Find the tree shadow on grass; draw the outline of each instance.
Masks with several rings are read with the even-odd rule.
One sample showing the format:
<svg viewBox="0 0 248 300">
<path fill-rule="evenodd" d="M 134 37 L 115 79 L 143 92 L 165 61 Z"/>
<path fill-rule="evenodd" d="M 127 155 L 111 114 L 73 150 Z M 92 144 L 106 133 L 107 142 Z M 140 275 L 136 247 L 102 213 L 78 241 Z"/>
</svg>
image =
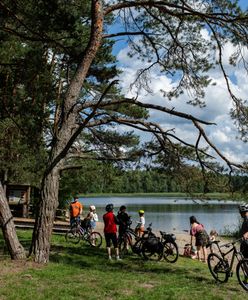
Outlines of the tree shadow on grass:
<svg viewBox="0 0 248 300">
<path fill-rule="evenodd" d="M 214 281 L 211 277 L 211 275 L 207 276 L 205 271 L 204 273 L 201 265 L 195 262 L 190 266 L 178 265 L 178 262 L 172 264 L 165 261 L 156 262 L 147 261 L 138 255 L 132 254 L 127 256 L 121 261 L 108 261 L 105 248 L 95 248 L 82 244 L 79 246 L 53 246 L 51 250 L 50 261 L 80 268 L 94 270 L 101 272 L 116 272 L 116 276 L 118 277 L 125 274 L 133 274 L 137 275 L 148 274 L 166 274 L 169 276 L 180 277 L 180 278 L 184 277 L 194 282 L 203 283 L 212 287 Z M 231 289 L 234 291 L 238 291 L 238 286 L 237 289 Z"/>
</svg>

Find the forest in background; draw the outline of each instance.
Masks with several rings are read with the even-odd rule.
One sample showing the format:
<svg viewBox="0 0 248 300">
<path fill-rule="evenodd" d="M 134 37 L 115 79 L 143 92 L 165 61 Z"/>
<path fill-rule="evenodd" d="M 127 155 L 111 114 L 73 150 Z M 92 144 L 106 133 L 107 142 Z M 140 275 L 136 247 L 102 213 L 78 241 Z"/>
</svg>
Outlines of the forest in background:
<svg viewBox="0 0 248 300">
<path fill-rule="evenodd" d="M 248 176 L 235 175 L 230 177 L 228 174 L 215 174 L 211 173 L 204 177 L 200 169 L 192 166 L 185 166 L 179 170 L 166 170 L 162 168 L 158 168 L 142 169 L 138 168 L 134 169 L 125 169 L 118 167 L 110 163 L 94 162 L 86 164 L 79 170 L 69 170 L 64 173 L 60 181 L 60 206 L 63 206 L 66 201 L 72 197 L 79 194 L 130 193 L 185 193 L 191 195 L 194 193 L 237 193 L 244 197 L 248 189 Z"/>
</svg>

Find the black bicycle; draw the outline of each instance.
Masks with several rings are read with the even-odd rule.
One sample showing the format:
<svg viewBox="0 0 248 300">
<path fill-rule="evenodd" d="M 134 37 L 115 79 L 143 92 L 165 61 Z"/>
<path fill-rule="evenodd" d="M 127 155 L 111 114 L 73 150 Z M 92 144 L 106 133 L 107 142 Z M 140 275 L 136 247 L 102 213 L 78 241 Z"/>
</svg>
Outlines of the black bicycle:
<svg viewBox="0 0 248 300">
<path fill-rule="evenodd" d="M 78 222 L 68 230 L 65 235 L 65 238 L 68 243 L 72 243 L 76 244 L 80 242 L 80 240 L 84 240 L 88 242 L 91 246 L 96 247 L 100 247 L 102 243 L 102 236 L 99 232 L 93 231 L 90 230 L 90 227 L 82 227 L 80 223 Z"/>
<path fill-rule="evenodd" d="M 163 246 L 159 239 L 156 236 L 152 231 L 152 222 L 144 232 L 142 236 L 138 236 L 134 230 L 128 226 L 125 231 L 119 238 L 119 245 L 120 253 L 122 257 L 128 253 L 129 249 L 131 249 L 133 253 L 140 255 L 142 255 L 145 259 L 156 260 L 160 260 L 163 256 Z"/>
<path fill-rule="evenodd" d="M 243 239 L 239 239 L 232 242 L 223 245 L 219 245 L 220 241 L 214 241 L 207 245 L 207 247 L 214 245 L 216 245 L 218 250 L 218 254 L 216 253 L 210 253 L 207 260 L 208 262 L 208 267 L 212 275 L 217 282 L 223 283 L 227 282 L 229 278 L 233 275 L 233 271 L 232 271 L 234 263 L 235 257 L 238 261 L 236 268 L 236 274 L 239 282 L 242 287 L 248 292 L 248 260 L 244 258 L 241 252 L 237 250 L 236 243 L 241 241 Z M 226 252 L 222 252 L 222 248 L 228 248 L 231 247 L 231 249 Z M 232 253 L 231 260 L 228 260 L 227 255 Z"/>
<path fill-rule="evenodd" d="M 170 263 L 174 263 L 178 260 L 179 254 L 178 246 L 176 242 L 176 237 L 174 234 L 170 234 L 162 231 L 160 231 L 161 239 L 161 241 L 163 245 L 163 257 L 166 261 Z"/>
<path fill-rule="evenodd" d="M 154 260 L 158 261 L 162 259 L 163 258 L 163 254 L 164 246 L 160 238 L 155 235 L 152 231 L 152 224 L 151 222 L 141 238 L 141 250 L 143 257 L 147 260 Z"/>
</svg>

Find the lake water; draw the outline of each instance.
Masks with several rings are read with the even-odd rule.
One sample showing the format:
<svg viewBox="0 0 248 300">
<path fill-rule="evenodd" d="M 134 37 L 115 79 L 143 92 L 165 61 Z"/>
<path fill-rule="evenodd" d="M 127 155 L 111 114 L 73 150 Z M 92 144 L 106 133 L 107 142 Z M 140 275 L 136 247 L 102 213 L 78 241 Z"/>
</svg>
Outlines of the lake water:
<svg viewBox="0 0 248 300">
<path fill-rule="evenodd" d="M 127 207 L 127 211 L 133 220 L 133 227 L 135 227 L 135 221 L 139 220 L 138 211 L 139 209 L 143 209 L 145 213 L 146 226 L 151 222 L 153 229 L 168 231 L 184 231 L 189 229 L 189 217 L 193 215 L 197 218 L 199 222 L 203 224 L 208 232 L 212 229 L 215 229 L 219 232 L 223 232 L 227 229 L 231 231 L 235 230 L 238 226 L 240 217 L 238 209 L 238 203 L 233 201 L 207 200 L 195 200 L 172 197 L 152 197 L 148 198 L 144 197 L 104 197 L 100 198 L 80 198 L 80 200 L 84 206 L 84 211 L 87 212 L 89 205 L 95 205 L 100 221 L 102 220 L 102 216 L 105 212 L 105 206 L 109 203 L 113 203 L 115 208 L 114 211 L 117 215 L 118 210 L 121 205 L 125 205 Z"/>
</svg>

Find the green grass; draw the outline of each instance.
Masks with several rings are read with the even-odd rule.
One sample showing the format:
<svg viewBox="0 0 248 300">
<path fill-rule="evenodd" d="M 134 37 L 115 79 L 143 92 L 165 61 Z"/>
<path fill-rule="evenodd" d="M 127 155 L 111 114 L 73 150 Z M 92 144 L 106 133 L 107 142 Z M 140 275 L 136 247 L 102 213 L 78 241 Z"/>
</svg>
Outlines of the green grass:
<svg viewBox="0 0 248 300">
<path fill-rule="evenodd" d="M 138 255 L 131 255 L 119 262 L 115 261 L 109 262 L 106 258 L 105 248 L 95 249 L 82 242 L 78 245 L 66 245 L 63 236 L 53 236 L 50 263 L 44 266 L 34 264 L 31 259 L 24 262 L 13 262 L 6 258 L 1 258 L 0 279 L 0 300 L 8 299 L 29 300 L 54 299 L 58 300 L 83 299 L 91 300 L 96 299 L 116 300 L 139 299 L 145 300 L 154 299 L 186 300 L 191 299 L 245 299 L 248 295 L 239 285 L 236 276 L 231 277 L 227 284 L 217 285 L 212 278 L 206 265 L 194 260 L 181 257 L 175 264 L 170 264 L 163 261 L 159 262 L 144 261 Z M 20 240 L 30 238 L 30 232 L 19 231 Z"/>
</svg>

